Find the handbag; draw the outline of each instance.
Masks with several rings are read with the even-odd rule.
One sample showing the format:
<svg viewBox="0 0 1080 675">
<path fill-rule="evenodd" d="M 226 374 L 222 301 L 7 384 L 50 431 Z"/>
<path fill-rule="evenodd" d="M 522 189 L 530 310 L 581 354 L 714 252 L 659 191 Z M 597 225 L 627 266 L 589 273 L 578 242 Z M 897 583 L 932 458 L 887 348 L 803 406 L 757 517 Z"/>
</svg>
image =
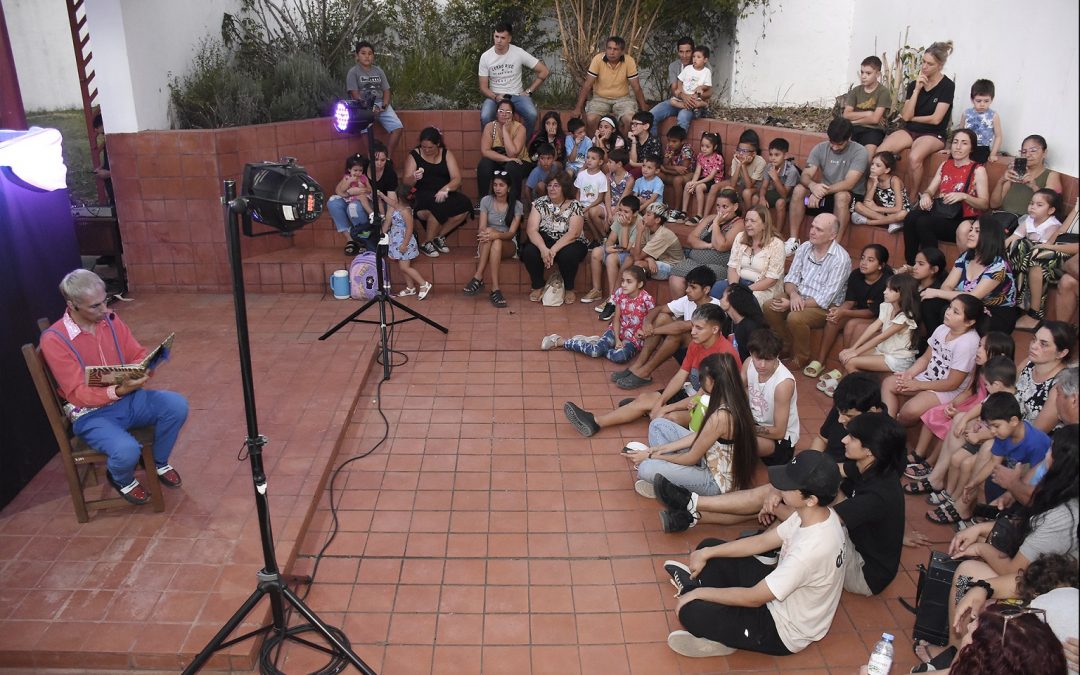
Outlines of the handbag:
<svg viewBox="0 0 1080 675">
<path fill-rule="evenodd" d="M 956 570 L 962 560 L 951 558 L 947 553 L 932 551 L 927 565 L 918 565 L 919 575 L 914 606 L 902 598 L 898 599 L 904 607 L 915 614 L 915 624 L 913 630 L 913 640 L 924 640 L 929 643 L 940 646 L 948 644 L 950 630 L 948 616 L 951 589 Z"/>
<path fill-rule="evenodd" d="M 992 529 L 987 538 L 987 542 L 995 548 L 1010 558 L 1015 556 L 1019 549 L 1021 542 L 1019 538 L 1015 522 L 1011 519 L 1007 517 L 1001 517 L 996 520 Z"/>
<path fill-rule="evenodd" d="M 542 298 L 542 305 L 550 307 L 556 307 L 564 305 L 565 285 L 561 273 L 554 271 L 548 279 L 544 287 Z"/>
<path fill-rule="evenodd" d="M 934 199 L 930 210 L 930 214 L 939 218 L 955 220 L 963 217 L 963 203 L 959 202 L 955 203 L 945 203 L 941 197 Z M 962 188 L 961 193 L 967 193 L 975 170 L 978 167 L 974 163 Z"/>
</svg>

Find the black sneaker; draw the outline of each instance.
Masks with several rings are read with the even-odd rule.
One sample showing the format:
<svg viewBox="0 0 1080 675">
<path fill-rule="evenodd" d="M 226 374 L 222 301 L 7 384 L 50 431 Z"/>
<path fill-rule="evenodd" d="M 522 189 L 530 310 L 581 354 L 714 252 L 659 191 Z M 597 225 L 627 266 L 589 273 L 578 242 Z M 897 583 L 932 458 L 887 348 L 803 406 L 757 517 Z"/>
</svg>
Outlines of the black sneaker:
<svg viewBox="0 0 1080 675">
<path fill-rule="evenodd" d="M 442 237 L 435 237 L 431 242 L 438 251 L 443 254 L 447 254 L 450 253 L 450 249 L 446 243 L 445 239 Z"/>
<path fill-rule="evenodd" d="M 353 241 L 349 241 L 344 247 L 344 254 L 350 256 L 354 256 L 358 254 L 360 250 L 360 246 L 357 242 Z"/>
<path fill-rule="evenodd" d="M 671 577 L 671 582 L 677 591 L 675 597 L 678 597 L 701 586 L 701 582 L 691 577 L 691 573 L 688 567 L 684 564 L 676 561 L 669 560 L 664 563 L 664 568 Z"/>
<path fill-rule="evenodd" d="M 681 486 L 675 484 L 669 480 L 662 474 L 658 473 L 654 479 L 654 489 L 656 494 L 656 498 L 669 509 L 678 511 L 679 510 L 689 513 L 689 509 L 691 502 L 692 492 Z"/>
<path fill-rule="evenodd" d="M 680 510 L 669 510 L 660 512 L 660 519 L 662 524 L 662 528 L 665 533 L 676 533 L 685 531 L 696 524 L 697 520 L 686 509 Z"/>
<path fill-rule="evenodd" d="M 595 421 L 594 415 L 583 409 L 571 402 L 564 403 L 564 413 L 571 424 L 585 437 L 590 437 L 596 434 L 601 428 Z"/>
<path fill-rule="evenodd" d="M 599 315 L 599 320 L 604 321 L 610 321 L 614 314 L 616 309 L 614 303 L 609 302 L 604 305 L 602 312 Z"/>
<path fill-rule="evenodd" d="M 440 253 L 435 247 L 432 242 L 427 242 L 419 246 L 419 250 L 423 253 L 429 257 L 439 257 Z"/>
</svg>

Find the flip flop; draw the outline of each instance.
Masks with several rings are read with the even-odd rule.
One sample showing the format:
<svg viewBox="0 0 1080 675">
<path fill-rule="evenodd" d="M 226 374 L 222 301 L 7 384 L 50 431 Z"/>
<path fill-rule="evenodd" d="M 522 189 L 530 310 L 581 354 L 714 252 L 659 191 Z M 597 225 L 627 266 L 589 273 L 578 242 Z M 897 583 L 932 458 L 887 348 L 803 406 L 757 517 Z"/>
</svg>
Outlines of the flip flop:
<svg viewBox="0 0 1080 675">
<path fill-rule="evenodd" d="M 819 376 L 824 371 L 824 366 L 821 362 L 814 360 L 803 369 L 803 374 L 808 377 L 815 378 Z"/>
<path fill-rule="evenodd" d="M 532 302 L 540 302 L 542 298 L 544 293 L 544 288 L 534 289 L 530 294 L 528 299 Z"/>
<path fill-rule="evenodd" d="M 838 369 L 833 369 L 821 376 L 821 379 L 833 379 L 838 380 L 842 378 L 843 374 Z"/>
<path fill-rule="evenodd" d="M 839 380 L 830 378 L 823 381 L 823 385 L 819 388 L 824 394 L 832 399 L 839 383 Z"/>
</svg>

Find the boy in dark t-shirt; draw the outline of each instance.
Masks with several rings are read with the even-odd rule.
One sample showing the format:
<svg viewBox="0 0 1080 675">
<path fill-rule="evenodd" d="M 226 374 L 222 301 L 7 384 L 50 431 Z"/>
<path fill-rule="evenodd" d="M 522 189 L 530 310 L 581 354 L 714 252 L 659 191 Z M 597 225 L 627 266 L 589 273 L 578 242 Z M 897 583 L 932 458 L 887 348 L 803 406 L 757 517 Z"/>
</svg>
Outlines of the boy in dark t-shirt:
<svg viewBox="0 0 1080 675">
<path fill-rule="evenodd" d="M 683 385 L 688 382 L 695 391 L 700 389 L 697 372 L 700 362 L 710 354 L 725 352 L 731 354 L 741 368 L 741 361 L 734 347 L 721 331 L 724 315 L 719 306 L 710 303 L 701 306 L 693 313 L 691 321 L 691 341 L 681 367 L 670 380 L 662 392 L 651 392 L 643 393 L 627 404 L 605 413 L 595 415 L 568 401 L 564 405 L 564 412 L 569 422 L 585 437 L 593 436 L 602 428 L 628 423 L 644 416 L 661 416 L 671 409 L 686 409 L 681 401 L 688 397 Z"/>
<path fill-rule="evenodd" d="M 845 376 L 838 384 L 834 394 L 832 407 L 821 427 L 818 435 L 812 442 L 810 447 L 823 452 L 841 464 L 846 461 L 843 439 L 847 434 L 846 425 L 853 419 L 864 413 L 871 412 L 885 412 L 886 408 L 880 397 L 880 383 L 869 373 L 854 373 Z"/>
</svg>

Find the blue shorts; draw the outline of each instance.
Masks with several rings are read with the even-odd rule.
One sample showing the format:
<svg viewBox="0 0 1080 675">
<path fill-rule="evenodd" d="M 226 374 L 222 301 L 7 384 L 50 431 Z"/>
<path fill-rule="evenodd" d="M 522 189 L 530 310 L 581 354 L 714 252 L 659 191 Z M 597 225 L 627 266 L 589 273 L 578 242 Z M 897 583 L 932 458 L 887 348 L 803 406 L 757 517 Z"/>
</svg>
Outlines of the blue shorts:
<svg viewBox="0 0 1080 675">
<path fill-rule="evenodd" d="M 606 260 L 609 255 L 616 255 L 618 259 L 620 265 L 626 260 L 629 255 L 629 253 L 625 251 L 619 251 L 614 254 L 610 253 L 605 249 L 601 258 L 602 262 Z"/>
<path fill-rule="evenodd" d="M 652 275 L 653 279 L 662 280 L 668 279 L 671 274 L 673 267 L 673 265 L 657 260 L 656 262 L 657 272 Z"/>
<path fill-rule="evenodd" d="M 390 133 L 404 128 L 402 123 L 391 106 L 388 106 L 376 116 L 381 127 L 382 126 L 386 133 Z"/>
</svg>

